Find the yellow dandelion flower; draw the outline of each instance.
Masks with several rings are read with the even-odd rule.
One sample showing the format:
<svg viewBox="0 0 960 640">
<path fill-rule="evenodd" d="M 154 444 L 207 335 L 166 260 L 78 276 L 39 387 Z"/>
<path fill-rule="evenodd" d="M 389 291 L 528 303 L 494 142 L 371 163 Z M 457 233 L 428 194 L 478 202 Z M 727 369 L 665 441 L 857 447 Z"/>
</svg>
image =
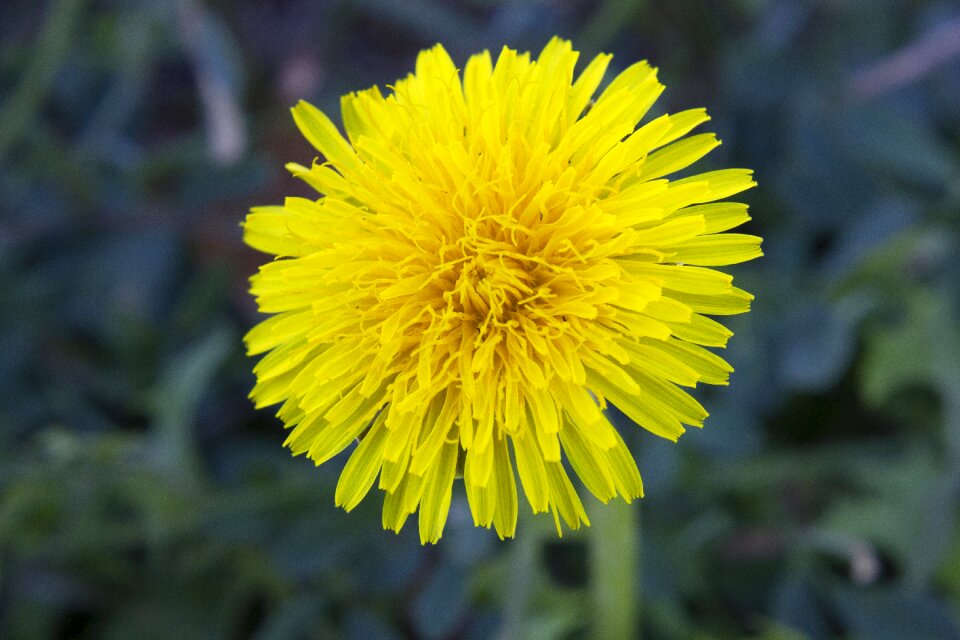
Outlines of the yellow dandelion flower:
<svg viewBox="0 0 960 640">
<path fill-rule="evenodd" d="M 747 205 L 718 201 L 755 185 L 749 170 L 727 168 L 671 181 L 665 177 L 692 164 L 720 143 L 713 134 L 686 135 L 709 118 L 702 108 L 659 117 L 637 126 L 663 90 L 654 68 L 641 61 L 618 74 L 593 100 L 612 56 L 597 55 L 575 79 L 578 55 L 567 41 L 554 38 L 536 59 L 505 47 L 494 64 L 488 51 L 470 58 L 461 74 L 440 44 L 418 55 L 415 73 L 397 82 L 386 96 L 376 87 L 341 98 L 345 139 L 326 115 L 304 101 L 293 108 L 294 121 L 326 161 L 287 167 L 321 194 L 316 200 L 289 197 L 282 206 L 254 207 L 243 225 L 247 244 L 277 257 L 253 275 L 251 291 L 263 313 L 273 314 L 245 336 L 249 354 L 267 353 L 255 367 L 257 382 L 251 394 L 258 408 L 282 402 L 278 415 L 290 431 L 285 445 L 321 465 L 357 442 L 340 476 L 335 502 L 349 511 L 363 499 L 377 479 L 384 493 L 383 526 L 397 531 L 418 508 L 421 541 L 438 541 L 446 522 L 455 478 L 461 475 L 475 525 L 495 528 L 500 538 L 514 535 L 519 510 L 514 465 L 532 512 L 550 511 L 574 530 L 589 521 L 567 468 L 603 503 L 619 495 L 628 502 L 644 494 L 639 471 L 623 440 L 603 411 L 609 402 L 651 433 L 676 441 L 688 425 L 701 426 L 708 412 L 681 387 L 728 382 L 729 364 L 703 347 L 724 347 L 732 332 L 706 316 L 747 312 L 753 296 L 733 286 L 731 276 L 709 268 L 760 257 L 760 237 L 724 232 L 748 220 Z"/>
</svg>

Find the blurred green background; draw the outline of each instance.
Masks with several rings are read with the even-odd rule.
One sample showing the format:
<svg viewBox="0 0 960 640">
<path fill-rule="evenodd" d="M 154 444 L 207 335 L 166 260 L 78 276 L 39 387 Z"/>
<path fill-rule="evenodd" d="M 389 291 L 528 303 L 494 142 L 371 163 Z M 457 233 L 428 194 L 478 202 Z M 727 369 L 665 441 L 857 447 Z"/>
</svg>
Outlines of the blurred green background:
<svg viewBox="0 0 960 640">
<path fill-rule="evenodd" d="M 209 639 L 540 639 L 593 637 L 953 639 L 960 633 L 960 260 L 960 7 L 955 0 L 767 0 L 640 2 L 609 0 L 272 0 L 268 1 L 2 0 L 0 12 L 0 638 Z M 698 391 L 712 418 L 675 445 L 623 424 L 644 476 L 648 498 L 626 509 L 585 502 L 595 527 L 556 539 L 549 518 L 521 519 L 518 540 L 500 544 L 492 532 L 474 529 L 462 492 L 456 494 L 443 540 L 423 549 L 412 524 L 399 536 L 380 530 L 379 498 L 371 496 L 350 516 L 332 506 L 339 460 L 319 468 L 281 448 L 285 433 L 270 411 L 254 412 L 246 396 L 254 381 L 239 338 L 258 320 L 245 281 L 266 258 L 243 246 L 239 224 L 249 207 L 311 192 L 282 169 L 287 160 L 309 164 L 315 153 L 297 133 L 287 107 L 307 98 L 338 119 L 338 95 L 405 75 L 420 49 L 441 41 L 461 66 L 471 52 L 508 45 L 537 52 L 554 33 L 571 38 L 584 57 L 612 51 L 616 69 L 645 57 L 658 66 L 667 88 L 659 110 L 707 106 L 723 144 L 701 167 L 754 167 L 761 187 L 744 195 L 755 218 L 748 231 L 764 235 L 766 258 L 733 270 L 741 286 L 758 295 L 753 312 L 730 323 L 737 334 L 727 354 L 737 370 L 728 389 Z"/>
</svg>

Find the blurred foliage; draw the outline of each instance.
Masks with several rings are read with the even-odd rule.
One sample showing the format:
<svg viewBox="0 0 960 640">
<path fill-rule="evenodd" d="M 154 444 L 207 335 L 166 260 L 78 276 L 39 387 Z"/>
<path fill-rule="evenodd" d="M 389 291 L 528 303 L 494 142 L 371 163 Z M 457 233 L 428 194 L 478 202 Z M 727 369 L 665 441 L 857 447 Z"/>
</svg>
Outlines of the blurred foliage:
<svg viewBox="0 0 960 640">
<path fill-rule="evenodd" d="M 551 639 L 635 632 L 649 638 L 926 638 L 960 638 L 960 278 L 960 116 L 960 10 L 954 0 L 688 0 L 666 3 L 618 0 L 273 0 L 264 2 L 109 0 L 7 0 L 0 4 L 0 481 L 0 638 Z M 245 397 L 253 381 L 238 338 L 257 320 L 245 283 L 262 258 L 242 246 L 238 224 L 248 207 L 308 192 L 281 171 L 285 161 L 308 162 L 314 155 L 296 132 L 285 108 L 302 96 L 335 113 L 339 94 L 403 76 L 419 49 L 441 40 L 461 64 L 475 50 L 509 45 L 537 51 L 553 33 L 570 37 L 587 58 L 602 49 L 616 54 L 614 65 L 650 58 L 668 86 L 661 110 L 708 106 L 724 144 L 707 165 L 755 167 L 761 187 L 747 195 L 755 218 L 748 227 L 766 238 L 764 260 L 734 270 L 742 286 L 758 295 L 753 314 L 735 319 L 729 357 L 737 370 L 729 388 L 699 394 L 713 414 L 705 428 L 672 445 L 624 424 L 648 486 L 643 505 L 608 511 L 588 502 L 595 528 L 557 540 L 544 519 L 522 519 L 518 540 L 499 544 L 491 532 L 474 530 L 462 495 L 455 498 L 445 537 L 437 547 L 420 548 L 413 526 L 398 536 L 382 532 L 375 499 L 348 516 L 333 507 L 337 463 L 318 470 L 282 450 L 283 432 L 269 412 L 254 413 Z M 616 536 L 635 530 L 642 511 L 641 545 L 616 554 Z M 633 601 L 638 588 L 641 606 L 614 621 L 604 618 Z"/>
</svg>

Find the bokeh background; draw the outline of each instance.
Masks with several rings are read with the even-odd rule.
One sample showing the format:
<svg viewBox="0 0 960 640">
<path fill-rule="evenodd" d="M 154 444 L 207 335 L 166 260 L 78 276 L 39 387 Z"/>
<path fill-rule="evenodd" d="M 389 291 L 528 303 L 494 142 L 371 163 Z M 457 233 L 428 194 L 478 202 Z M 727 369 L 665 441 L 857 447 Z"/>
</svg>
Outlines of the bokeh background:
<svg viewBox="0 0 960 640">
<path fill-rule="evenodd" d="M 952 639 L 960 637 L 960 259 L 960 7 L 955 0 L 677 0 L 670 2 L 611 0 L 250 0 L 3 0 L 0 4 L 0 637 L 7 639 L 356 639 L 763 638 Z M 727 354 L 737 370 L 728 389 L 698 391 L 712 418 L 675 445 L 623 424 L 644 476 L 648 498 L 626 509 L 585 501 L 595 527 L 557 539 L 549 518 L 521 518 L 518 540 L 501 543 L 491 531 L 474 529 L 461 491 L 440 545 L 422 548 L 410 523 L 400 536 L 381 530 L 377 496 L 348 515 L 332 506 L 340 460 L 319 469 L 281 448 L 284 432 L 270 411 L 254 412 L 246 396 L 254 381 L 240 338 L 259 319 L 245 287 L 263 257 L 242 245 L 239 223 L 250 206 L 310 192 L 282 169 L 287 160 L 309 164 L 315 153 L 296 131 L 287 107 L 306 97 L 338 119 L 338 95 L 405 76 L 420 49 L 442 41 L 461 66 L 471 52 L 508 45 L 537 52 L 554 33 L 571 38 L 586 58 L 609 50 L 617 69 L 644 57 L 657 65 L 668 88 L 657 110 L 707 106 L 723 144 L 700 167 L 754 167 L 760 187 L 744 195 L 755 218 L 748 230 L 766 237 L 764 259 L 734 269 L 739 285 L 757 294 L 754 312 L 729 323 L 736 333 Z"/>
</svg>

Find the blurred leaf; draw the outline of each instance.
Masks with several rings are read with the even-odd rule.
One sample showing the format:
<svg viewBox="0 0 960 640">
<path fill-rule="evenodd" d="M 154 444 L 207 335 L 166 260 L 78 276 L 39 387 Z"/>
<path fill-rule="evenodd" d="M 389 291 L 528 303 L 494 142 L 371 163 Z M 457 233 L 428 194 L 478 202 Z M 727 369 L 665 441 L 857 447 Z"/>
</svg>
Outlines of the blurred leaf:
<svg viewBox="0 0 960 640">
<path fill-rule="evenodd" d="M 387 23 L 397 29 L 405 30 L 425 40 L 439 40 L 450 42 L 469 41 L 475 37 L 476 25 L 456 7 L 456 3 L 445 3 L 432 0 L 358 0 L 350 4 L 351 10 L 363 13 L 375 20 Z"/>
<path fill-rule="evenodd" d="M 845 589 L 836 589 L 833 595 L 837 604 L 837 614 L 850 624 L 853 637 L 874 640 L 901 640 L 905 638 L 922 638 L 926 640 L 952 640 L 960 636 L 960 629 L 945 606 L 929 596 L 891 590 L 879 590 L 863 593 Z"/>
<path fill-rule="evenodd" d="M 102 640 L 126 640 L 132 637 L 144 640 L 163 640 L 175 637 L 182 640 L 204 640 L 213 636 L 213 626 L 207 618 L 210 611 L 204 611 L 200 603 L 190 600 L 171 590 L 166 592 L 161 591 L 152 597 L 139 597 L 128 601 L 111 616 L 99 631 Z"/>
<path fill-rule="evenodd" d="M 157 322 L 164 314 L 175 279 L 179 248 L 176 236 L 162 228 L 139 233 L 117 233 L 98 242 L 80 255 L 80 265 L 70 265 L 70 255 L 66 256 L 51 269 L 67 269 L 69 275 L 56 271 L 47 274 L 52 278 L 71 278 L 75 286 L 68 299 L 66 311 L 76 323 L 109 338 L 121 340 L 116 323 L 123 317 Z"/>
<path fill-rule="evenodd" d="M 811 5 L 794 2 L 790 0 L 778 0 L 769 3 L 767 10 L 761 13 L 756 24 L 752 40 L 768 56 L 779 54 L 789 56 L 790 51 L 789 47 L 794 46 L 803 33 L 803 29 L 807 24 L 815 7 Z"/>
<path fill-rule="evenodd" d="M 836 244 L 830 248 L 822 266 L 823 272 L 830 281 L 843 283 L 876 253 L 884 251 L 884 248 L 896 243 L 905 233 L 909 234 L 910 225 L 917 223 L 918 211 L 916 201 L 904 198 L 895 198 L 891 197 L 878 201 L 864 214 L 850 221 L 838 236 Z"/>
<path fill-rule="evenodd" d="M 577 46 L 587 51 L 598 52 L 603 50 L 610 45 L 611 41 L 632 25 L 633 21 L 648 11 L 647 3 L 642 0 L 631 2 L 623 2 L 619 0 L 605 0 L 593 13 L 589 20 L 583 27 L 576 39 Z"/>
<path fill-rule="evenodd" d="M 220 327 L 210 332 L 203 340 L 169 362 L 155 392 L 153 400 L 153 428 L 157 442 L 157 453 L 160 463 L 175 477 L 187 483 L 196 482 L 200 473 L 200 465 L 192 432 L 192 422 L 199 402 L 209 390 L 210 384 L 227 355 L 235 348 L 236 338 L 230 330 Z"/>
<path fill-rule="evenodd" d="M 234 94 L 242 92 L 245 79 L 242 54 L 230 28 L 220 15 L 206 7 L 200 0 L 186 0 L 180 4 L 183 9 L 180 15 L 181 20 L 180 25 L 190 31 L 187 45 L 191 48 L 202 73 L 210 75 Z"/>
<path fill-rule="evenodd" d="M 252 640 L 289 640 L 293 638 L 317 638 L 332 637 L 333 632 L 323 620 L 320 604 L 316 599 L 306 595 L 301 595 L 285 601 L 272 612 L 258 631 L 252 636 Z"/>
<path fill-rule="evenodd" d="M 960 370 L 956 366 L 960 359 L 960 326 L 953 311 L 946 301 L 927 292 L 919 291 L 910 299 L 906 300 L 905 315 L 898 325 L 878 329 L 868 344 L 865 360 L 863 383 L 864 395 L 869 402 L 878 403 L 889 397 L 896 389 L 913 384 L 928 384 L 942 393 L 951 406 L 960 405 Z"/>
<path fill-rule="evenodd" d="M 778 585 L 774 594 L 773 615 L 777 622 L 796 630 L 793 637 L 815 639 L 828 637 L 829 624 L 824 613 L 822 604 L 809 580 L 791 573 L 787 578 Z M 787 633 L 782 636 L 785 640 L 791 636 Z M 775 634 L 768 637 L 777 637 Z"/>
<path fill-rule="evenodd" d="M 924 384 L 938 393 L 943 404 L 943 420 L 946 442 L 953 474 L 960 474 L 960 365 L 960 327 L 955 310 L 945 298 L 936 296 L 929 291 L 919 290 L 907 301 L 906 316 L 898 326 L 878 330 L 871 341 L 866 354 L 862 387 L 865 398 L 870 402 L 878 404 L 887 400 L 893 391 L 907 387 L 912 384 Z"/>
<path fill-rule="evenodd" d="M 401 640 L 402 636 L 399 631 L 395 630 L 382 618 L 369 610 L 359 609 L 347 618 L 345 625 L 346 637 L 350 640 Z"/>
<path fill-rule="evenodd" d="M 44 30 L 31 57 L 30 66 L 24 70 L 17 90 L 0 105 L 0 165 L 17 140 L 31 129 L 32 122 L 40 110 L 40 104 L 53 83 L 62 62 L 68 53 L 81 10 L 84 4 L 83 0 L 57 0 L 50 9 Z"/>
<path fill-rule="evenodd" d="M 205 118 L 208 154 L 217 165 L 232 165 L 243 157 L 247 144 L 246 121 L 240 106 L 240 97 L 243 87 L 243 69 L 237 44 L 225 22 L 215 13 L 198 1 L 185 0 L 180 3 L 179 28 L 184 44 L 193 62 L 198 92 Z"/>
<path fill-rule="evenodd" d="M 937 585 L 942 588 L 952 606 L 955 620 L 960 620 L 957 616 L 960 612 L 958 608 L 960 605 L 960 536 L 954 536 L 951 543 L 951 547 L 944 562 L 940 568 L 937 577 Z"/>
<path fill-rule="evenodd" d="M 844 293 L 858 289 L 868 292 L 884 302 L 883 309 L 903 313 L 904 303 L 912 300 L 918 282 L 943 274 L 952 263 L 949 258 L 957 251 L 958 243 L 956 232 L 940 225 L 915 225 L 892 236 L 885 242 L 865 251 L 856 265 L 840 276 L 838 289 Z"/>
<path fill-rule="evenodd" d="M 442 564 L 429 575 L 423 588 L 415 597 L 412 603 L 413 621 L 418 632 L 422 637 L 432 639 L 447 637 L 453 633 L 465 612 L 463 602 L 466 586 L 463 571 Z"/>
<path fill-rule="evenodd" d="M 860 470 L 856 477 L 864 486 L 861 495 L 836 501 L 824 514 L 820 521 L 820 527 L 841 537 L 821 540 L 852 562 L 859 541 L 867 541 L 892 554 L 906 584 L 921 585 L 931 577 L 944 558 L 955 530 L 955 517 L 951 511 L 943 509 L 943 504 L 950 501 L 954 493 L 953 482 L 943 469 L 922 454 L 914 453 L 902 460 L 888 462 L 882 469 Z"/>
<path fill-rule="evenodd" d="M 843 115 L 824 97 L 805 87 L 791 96 L 790 105 L 789 130 L 784 141 L 789 145 L 785 162 L 776 164 L 777 171 L 772 176 L 771 184 L 788 205 L 795 208 L 792 223 L 796 226 L 816 231 L 836 230 L 863 211 L 874 193 L 876 179 L 855 162 L 851 156 L 851 144 Z"/>
<path fill-rule="evenodd" d="M 960 163 L 955 152 L 943 142 L 929 120 L 924 115 L 891 108 L 888 101 L 880 101 L 872 107 L 859 109 L 849 115 L 846 132 L 851 150 L 857 159 L 866 166 L 884 173 L 888 173 L 924 187 L 936 189 L 960 177 Z"/>
<path fill-rule="evenodd" d="M 797 308 L 784 331 L 784 344 L 781 366 L 784 379 L 790 386 L 807 391 L 822 391 L 835 385 L 848 367 L 853 355 L 857 324 L 874 306 L 871 298 L 849 296 L 828 306 L 822 303 Z"/>
<path fill-rule="evenodd" d="M 583 620 L 578 620 L 575 612 L 567 610 L 559 607 L 549 613 L 531 615 L 525 622 L 521 637 L 530 640 L 558 640 L 569 637 L 575 633 L 575 629 L 582 626 Z"/>
</svg>

